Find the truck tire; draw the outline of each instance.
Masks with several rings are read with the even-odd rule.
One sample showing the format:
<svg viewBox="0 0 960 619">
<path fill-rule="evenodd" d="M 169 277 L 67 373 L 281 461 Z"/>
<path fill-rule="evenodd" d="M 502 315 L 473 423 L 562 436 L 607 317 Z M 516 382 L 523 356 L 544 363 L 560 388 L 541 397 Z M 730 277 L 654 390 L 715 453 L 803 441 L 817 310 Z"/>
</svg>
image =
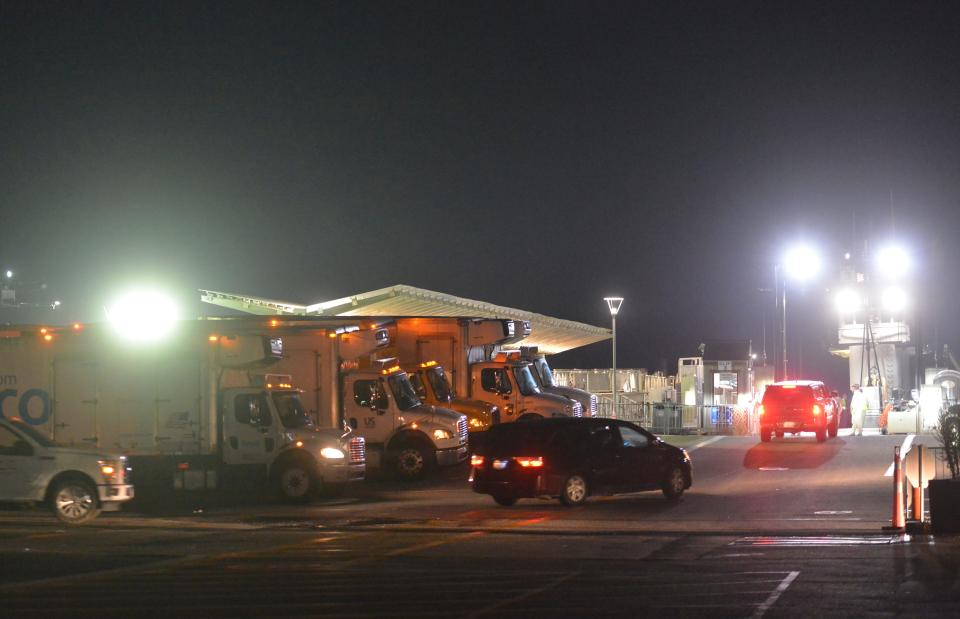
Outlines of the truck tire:
<svg viewBox="0 0 960 619">
<path fill-rule="evenodd" d="M 531 412 L 522 412 L 517 420 L 520 421 L 539 421 L 544 419 L 545 417 L 539 414 Z"/>
<path fill-rule="evenodd" d="M 417 442 L 407 442 L 400 445 L 393 454 L 392 460 L 397 474 L 402 478 L 408 480 L 413 480 L 421 478 L 429 471 L 432 454 L 432 450 Z"/>
<path fill-rule="evenodd" d="M 311 468 L 304 463 L 294 461 L 283 465 L 275 476 L 275 483 L 282 499 L 291 503 L 304 503 L 310 500 L 318 491 L 319 482 Z"/>
<path fill-rule="evenodd" d="M 52 511 L 58 520 L 64 523 L 72 525 L 80 525 L 88 523 L 97 517 L 101 510 L 96 489 L 91 483 L 80 479 L 68 479 L 57 482 L 51 489 L 49 503 Z"/>
<path fill-rule="evenodd" d="M 827 437 L 827 428 L 823 427 L 816 430 L 816 438 L 817 442 L 821 442 L 821 443 L 825 441 Z"/>
</svg>

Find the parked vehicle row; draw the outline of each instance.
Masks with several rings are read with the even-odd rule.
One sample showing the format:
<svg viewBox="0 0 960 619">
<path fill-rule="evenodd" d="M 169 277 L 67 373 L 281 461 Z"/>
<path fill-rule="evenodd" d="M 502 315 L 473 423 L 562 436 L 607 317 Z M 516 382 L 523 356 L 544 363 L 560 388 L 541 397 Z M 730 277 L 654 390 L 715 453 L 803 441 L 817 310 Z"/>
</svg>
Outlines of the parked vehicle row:
<svg viewBox="0 0 960 619">
<path fill-rule="evenodd" d="M 304 501 L 320 490 L 364 480 L 368 466 L 391 468 L 407 479 L 421 476 L 433 467 L 455 465 L 468 458 L 468 433 L 515 420 L 582 415 L 582 406 L 576 400 L 543 392 L 527 360 L 476 359 L 476 352 L 516 341 L 515 321 L 471 321 L 443 318 L 425 328 L 435 335 L 439 326 L 458 331 L 458 339 L 446 339 L 446 362 L 470 382 L 468 393 L 477 399 L 458 398 L 440 362 L 421 359 L 428 348 L 423 321 L 388 321 L 388 326 L 356 319 L 300 319 L 285 321 L 247 317 L 184 321 L 167 341 L 131 344 L 103 324 L 54 329 L 29 325 L 0 332 L 0 417 L 9 420 L 4 430 L 12 433 L 1 455 L 10 480 L 29 458 L 45 449 L 69 449 L 77 458 L 92 451 L 111 451 L 124 457 L 122 497 L 101 497 L 93 491 L 103 485 L 89 464 L 69 468 L 59 457 L 47 481 L 33 477 L 31 491 L 0 495 L 49 501 L 60 472 L 84 481 L 72 489 L 87 515 L 133 496 L 132 482 L 140 495 L 246 486 L 256 481 L 268 484 L 287 501 Z M 120 456 L 99 455 L 95 461 L 114 463 Z"/>
</svg>

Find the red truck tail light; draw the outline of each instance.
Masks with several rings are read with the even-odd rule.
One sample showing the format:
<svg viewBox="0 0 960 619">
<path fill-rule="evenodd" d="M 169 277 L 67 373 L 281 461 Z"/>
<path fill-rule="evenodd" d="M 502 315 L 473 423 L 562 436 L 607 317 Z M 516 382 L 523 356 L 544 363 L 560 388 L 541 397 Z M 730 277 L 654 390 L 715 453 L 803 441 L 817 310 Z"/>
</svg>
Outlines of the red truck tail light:
<svg viewBox="0 0 960 619">
<path fill-rule="evenodd" d="M 484 462 L 484 457 L 480 455 L 471 455 L 471 466 L 478 467 L 482 466 Z"/>
<path fill-rule="evenodd" d="M 524 468 L 539 468 L 543 467 L 544 463 L 543 458 L 538 456 L 539 457 L 517 457 L 513 459 Z"/>
<path fill-rule="evenodd" d="M 763 417 L 765 413 L 765 408 L 762 404 L 758 406 L 758 415 L 759 417 Z"/>
<path fill-rule="evenodd" d="M 821 405 L 814 405 L 812 411 L 814 416 L 817 417 L 821 415 L 822 414 L 822 410 L 820 406 Z"/>
</svg>

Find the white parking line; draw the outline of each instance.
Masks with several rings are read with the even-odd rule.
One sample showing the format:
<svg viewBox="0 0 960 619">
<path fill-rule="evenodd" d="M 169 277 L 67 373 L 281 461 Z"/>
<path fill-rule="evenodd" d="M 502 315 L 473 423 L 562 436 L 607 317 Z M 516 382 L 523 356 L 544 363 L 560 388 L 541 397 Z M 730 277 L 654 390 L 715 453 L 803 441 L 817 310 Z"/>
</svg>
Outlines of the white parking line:
<svg viewBox="0 0 960 619">
<path fill-rule="evenodd" d="M 906 436 L 900 449 L 900 455 L 901 459 L 905 458 L 906 454 L 910 449 L 915 436 L 914 434 L 910 434 Z M 894 469 L 894 464 L 892 461 L 884 475 L 886 477 L 892 477 Z"/>
<path fill-rule="evenodd" d="M 700 448 L 705 446 L 719 441 L 726 437 L 722 436 L 715 436 L 705 440 L 701 442 L 686 448 L 687 452 L 693 451 Z"/>
<path fill-rule="evenodd" d="M 766 611 L 770 609 L 780 596 L 786 590 L 799 574 L 799 571 L 791 571 L 781 582 L 774 591 L 754 612 L 751 616 L 754 619 L 762 618 Z"/>
</svg>

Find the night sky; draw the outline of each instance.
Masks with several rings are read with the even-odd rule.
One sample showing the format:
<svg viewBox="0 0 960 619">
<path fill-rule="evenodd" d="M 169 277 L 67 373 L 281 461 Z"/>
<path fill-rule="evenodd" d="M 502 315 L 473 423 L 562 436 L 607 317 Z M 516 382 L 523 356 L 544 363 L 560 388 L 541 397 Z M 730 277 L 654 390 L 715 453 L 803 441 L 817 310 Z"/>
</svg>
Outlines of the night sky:
<svg viewBox="0 0 960 619">
<path fill-rule="evenodd" d="M 618 365 L 675 371 L 677 356 L 694 356 L 699 341 L 749 338 L 772 354 L 773 266 L 788 243 L 803 239 L 821 248 L 828 269 L 814 284 L 788 289 L 791 344 L 809 376 L 843 375 L 844 363 L 825 355 L 837 334 L 828 294 L 843 253 L 897 238 L 916 254 L 925 337 L 959 347 L 956 265 L 960 264 L 960 14 L 953 3 L 607 2 L 511 2 L 12 2 L 0 1 L 0 266 L 15 269 L 24 297 L 62 299 L 56 320 L 100 320 L 107 297 L 121 287 L 143 280 L 165 286 L 194 313 L 202 311 L 195 288 L 206 288 L 308 303 L 402 283 L 602 326 L 610 325 L 604 295 L 626 297 L 618 323 Z M 559 366 L 609 367 L 610 344 L 605 342 L 559 356 Z M 6 321 L 51 320 L 48 312 L 5 309 Z"/>
</svg>

